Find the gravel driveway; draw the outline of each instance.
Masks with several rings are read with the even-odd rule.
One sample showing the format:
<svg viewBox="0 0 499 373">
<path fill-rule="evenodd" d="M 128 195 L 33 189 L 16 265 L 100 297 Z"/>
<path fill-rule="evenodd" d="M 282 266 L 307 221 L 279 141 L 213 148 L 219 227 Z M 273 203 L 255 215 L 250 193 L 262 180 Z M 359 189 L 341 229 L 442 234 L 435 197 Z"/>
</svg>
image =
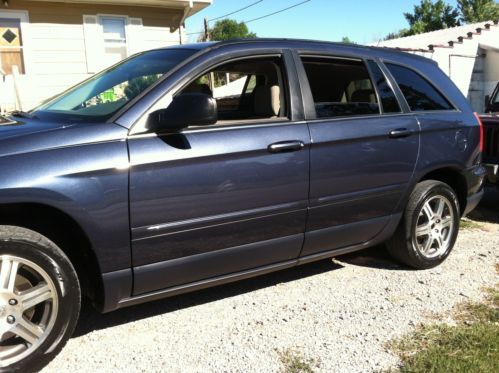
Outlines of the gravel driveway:
<svg viewBox="0 0 499 373">
<path fill-rule="evenodd" d="M 471 215 L 476 219 L 487 220 L 478 227 L 461 231 L 456 249 L 442 266 L 426 271 L 412 271 L 398 265 L 388 258 L 380 247 L 240 282 L 101 315 L 85 306 L 75 334 L 60 355 L 43 372 L 108 372 L 121 370 L 125 372 L 275 372 L 283 369 L 279 354 L 290 349 L 313 361 L 315 371 L 334 372 L 338 371 L 359 372 L 375 371 L 396 366 L 399 359 L 384 348 L 384 343 L 393 338 L 408 333 L 417 323 L 427 320 L 434 313 L 443 314 L 459 302 L 481 298 L 481 288 L 498 282 L 495 265 L 499 262 L 499 194 L 496 190 L 489 190 L 479 210 Z"/>
</svg>

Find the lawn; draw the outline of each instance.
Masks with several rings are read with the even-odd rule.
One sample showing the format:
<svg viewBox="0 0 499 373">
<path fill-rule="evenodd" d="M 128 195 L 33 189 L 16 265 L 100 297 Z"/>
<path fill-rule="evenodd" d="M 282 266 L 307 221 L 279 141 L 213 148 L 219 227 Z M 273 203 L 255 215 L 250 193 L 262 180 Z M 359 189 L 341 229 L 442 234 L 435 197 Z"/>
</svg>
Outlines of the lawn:
<svg viewBox="0 0 499 373">
<path fill-rule="evenodd" d="M 482 303 L 469 303 L 463 304 L 458 307 L 454 316 L 456 323 L 455 325 L 440 324 L 420 326 L 414 333 L 404 338 L 391 343 L 389 347 L 401 356 L 402 364 L 399 371 L 406 372 L 499 372 L 499 287 L 487 290 L 487 299 Z"/>
</svg>

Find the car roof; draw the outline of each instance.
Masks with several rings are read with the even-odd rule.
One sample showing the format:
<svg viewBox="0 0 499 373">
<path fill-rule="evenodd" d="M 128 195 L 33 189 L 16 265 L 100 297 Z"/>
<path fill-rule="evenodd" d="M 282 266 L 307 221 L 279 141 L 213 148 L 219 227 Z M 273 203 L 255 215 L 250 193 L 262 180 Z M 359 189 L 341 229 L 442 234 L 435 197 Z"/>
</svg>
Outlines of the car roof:
<svg viewBox="0 0 499 373">
<path fill-rule="evenodd" d="M 336 42 L 305 39 L 281 38 L 256 38 L 252 39 L 232 39 L 224 41 L 213 41 L 207 42 L 191 43 L 162 48 L 160 49 L 169 49 L 173 48 L 178 49 L 188 49 L 200 51 L 205 50 L 209 50 L 228 45 L 244 45 L 259 44 L 263 45 L 268 44 L 279 44 L 281 48 L 301 49 L 309 45 L 315 48 L 327 48 L 334 47 L 339 50 L 344 49 L 352 49 L 360 51 L 367 51 L 371 54 L 377 54 L 386 56 L 390 55 L 394 57 L 401 56 L 412 58 L 427 62 L 435 62 L 425 57 L 402 51 L 394 48 L 384 47 L 368 46 L 355 44 Z"/>
</svg>

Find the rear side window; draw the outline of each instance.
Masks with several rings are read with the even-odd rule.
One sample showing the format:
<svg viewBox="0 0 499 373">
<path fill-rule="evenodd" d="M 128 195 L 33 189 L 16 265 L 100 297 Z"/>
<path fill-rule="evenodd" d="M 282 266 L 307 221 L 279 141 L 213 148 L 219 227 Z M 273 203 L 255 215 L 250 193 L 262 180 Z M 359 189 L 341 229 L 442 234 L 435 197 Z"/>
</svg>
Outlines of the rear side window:
<svg viewBox="0 0 499 373">
<path fill-rule="evenodd" d="M 372 61 L 368 61 L 367 63 L 369 67 L 380 97 L 382 108 L 384 113 L 400 113 L 401 111 L 400 107 L 393 91 L 389 85 L 385 76 L 376 62 Z"/>
<path fill-rule="evenodd" d="M 362 61 L 311 57 L 301 57 L 311 89 L 316 111 L 317 118 L 324 118 L 346 116 L 354 116 L 379 114 L 380 110 L 374 88 L 365 65 Z"/>
<path fill-rule="evenodd" d="M 435 89 L 433 85 L 413 70 L 394 64 L 387 63 L 386 65 L 397 82 L 397 83 L 406 99 L 411 111 L 453 110 L 454 109 L 447 99 L 439 92 Z"/>
</svg>

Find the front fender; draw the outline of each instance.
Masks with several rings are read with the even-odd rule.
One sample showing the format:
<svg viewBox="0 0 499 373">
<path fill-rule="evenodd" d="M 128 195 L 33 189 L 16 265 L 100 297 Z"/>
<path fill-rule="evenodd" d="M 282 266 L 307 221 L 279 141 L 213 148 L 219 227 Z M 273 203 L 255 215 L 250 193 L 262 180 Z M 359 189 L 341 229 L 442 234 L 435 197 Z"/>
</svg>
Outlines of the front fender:
<svg viewBox="0 0 499 373">
<path fill-rule="evenodd" d="M 131 267 L 131 258 L 128 207 L 128 154 L 125 140 L 112 141 L 59 148 L 0 157 L 0 204 L 34 203 L 52 207 L 63 212 L 78 223 L 89 239 L 103 273 L 124 269 Z"/>
</svg>

